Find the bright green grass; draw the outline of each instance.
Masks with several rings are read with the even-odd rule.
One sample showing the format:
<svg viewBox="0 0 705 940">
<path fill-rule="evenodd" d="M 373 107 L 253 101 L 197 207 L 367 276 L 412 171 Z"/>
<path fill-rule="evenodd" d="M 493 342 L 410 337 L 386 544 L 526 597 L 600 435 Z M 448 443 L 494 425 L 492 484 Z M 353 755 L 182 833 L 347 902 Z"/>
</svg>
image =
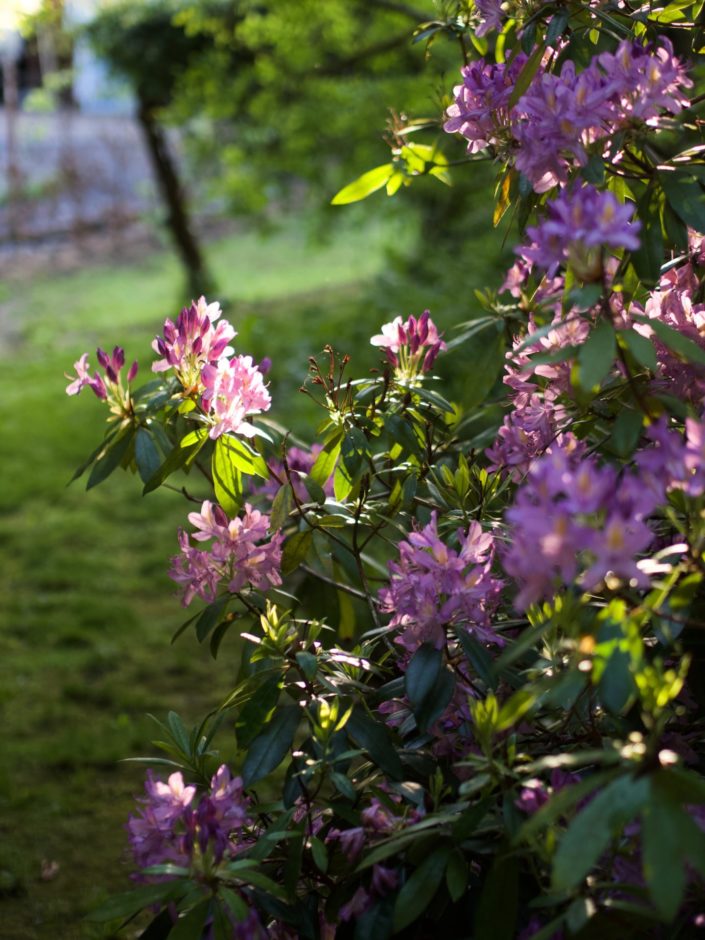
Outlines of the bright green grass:
<svg viewBox="0 0 705 940">
<path fill-rule="evenodd" d="M 90 392 L 68 400 L 62 374 L 83 351 L 123 344 L 129 358 L 138 357 L 145 377 L 153 357 L 148 345 L 167 315 L 174 317 L 185 300 L 177 295 L 181 276 L 172 257 L 157 253 L 138 265 L 90 268 L 75 274 L 0 285 L 0 302 L 18 325 L 14 340 L 0 339 L 0 399 L 3 411 L 0 474 L 0 714 L 4 739 L 0 755 L 0 936 L 5 940 L 59 940 L 110 935 L 80 920 L 104 896 L 129 886 L 123 825 L 143 780 L 143 766 L 118 763 L 121 758 L 153 753 L 154 726 L 145 716 L 148 711 L 162 718 L 171 707 L 193 724 L 228 691 L 237 667 L 237 640 L 227 636 L 216 664 L 188 632 L 171 648 L 168 639 L 184 617 L 165 571 L 187 508 L 175 494 L 163 490 L 142 499 L 138 482 L 119 471 L 105 485 L 86 493 L 81 482 L 66 486 L 74 468 L 101 437 L 104 413 Z M 330 244 L 311 245 L 294 224 L 273 236 L 237 235 L 209 246 L 209 260 L 237 330 L 237 350 L 272 359 L 273 416 L 304 434 L 323 414 L 298 391 L 310 356 L 319 353 L 326 341 L 353 355 L 353 372 L 361 374 L 378 362 L 367 338 L 397 312 L 419 312 L 430 300 L 415 301 L 412 282 L 382 274 L 387 261 L 380 247 L 391 240 L 398 254 L 412 241 L 413 225 L 362 222 L 354 214 L 355 225 L 338 231 Z M 464 249 L 482 284 L 491 279 L 492 249 L 479 236 Z M 450 283 L 430 290 L 434 314 L 443 323 L 444 297 L 458 296 L 457 285 Z M 233 744 L 226 726 L 218 743 L 227 757 Z M 41 879 L 44 862 L 59 863 L 55 878 Z"/>
</svg>

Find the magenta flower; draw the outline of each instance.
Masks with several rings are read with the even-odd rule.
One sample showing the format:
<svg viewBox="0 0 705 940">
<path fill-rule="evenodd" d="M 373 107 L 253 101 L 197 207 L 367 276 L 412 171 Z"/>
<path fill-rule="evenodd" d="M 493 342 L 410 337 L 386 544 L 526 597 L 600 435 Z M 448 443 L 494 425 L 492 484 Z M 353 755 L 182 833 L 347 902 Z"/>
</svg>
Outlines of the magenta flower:
<svg viewBox="0 0 705 940">
<path fill-rule="evenodd" d="M 507 138 L 510 121 L 509 100 L 517 77 L 527 57 L 520 53 L 511 65 L 488 63 L 483 59 L 465 66 L 461 70 L 463 83 L 453 87 L 454 101 L 447 110 L 447 120 L 444 125 L 444 130 L 449 133 L 459 133 L 468 140 L 468 153 L 474 153 L 491 146 L 500 146 Z"/>
<path fill-rule="evenodd" d="M 388 360 L 395 368 L 399 377 L 403 379 L 413 379 L 421 372 L 425 373 L 431 370 L 439 351 L 447 349 L 446 344 L 441 338 L 428 310 L 417 319 L 412 315 L 404 322 L 400 316 L 393 321 L 382 326 L 382 333 L 372 337 L 369 343 L 384 349 Z"/>
<path fill-rule="evenodd" d="M 197 302 L 192 302 L 190 307 L 182 309 L 175 324 L 169 319 L 165 320 L 163 337 L 156 337 L 151 346 L 162 358 L 152 364 L 153 371 L 162 372 L 173 368 L 179 380 L 187 392 L 201 390 L 201 370 L 205 365 L 217 363 L 221 358 L 232 354 L 233 350 L 228 344 L 238 334 L 227 320 L 223 320 L 215 326 L 215 321 L 222 315 L 218 302 L 208 304 L 202 296 Z"/>
<path fill-rule="evenodd" d="M 178 537 L 181 552 L 173 557 L 169 576 L 183 588 L 182 604 L 187 607 L 196 595 L 209 603 L 214 600 L 219 586 L 225 581 L 229 593 L 237 593 L 248 585 L 264 590 L 281 584 L 280 570 L 282 534 L 278 533 L 269 538 L 269 518 L 246 503 L 243 516 L 230 520 L 221 508 L 205 500 L 199 513 L 189 513 L 189 521 L 198 530 L 190 537 L 199 542 L 212 540 L 211 548 L 204 550 L 192 546 L 188 534 L 181 530 Z"/>
<path fill-rule="evenodd" d="M 516 250 L 523 258 L 547 270 L 548 277 L 552 277 L 560 265 L 568 261 L 577 273 L 586 279 L 592 279 L 602 273 L 602 248 L 636 250 L 640 244 L 637 234 L 642 224 L 637 220 L 632 221 L 634 205 L 620 203 L 612 192 L 601 192 L 590 186 L 562 191 L 558 197 L 547 204 L 546 216 L 537 226 L 527 227 L 527 234 L 533 242 Z"/>
<path fill-rule="evenodd" d="M 186 786 L 180 771 L 172 774 L 166 783 L 156 778 L 148 771 L 145 787 L 147 797 L 139 800 L 141 807 L 138 815 L 130 815 L 127 825 L 129 840 L 135 861 L 140 869 L 167 863 L 175 864 L 185 868 L 198 867 L 202 858 L 208 855 L 218 864 L 225 856 L 234 857 L 239 852 L 243 829 L 251 824 L 241 778 L 232 778 L 228 768 L 223 764 L 211 780 L 209 790 L 198 799 L 196 786 Z"/>
<path fill-rule="evenodd" d="M 85 387 L 89 387 L 98 398 L 108 403 L 111 413 L 120 418 L 128 417 L 133 413 L 129 386 L 138 373 L 138 363 L 134 361 L 127 373 L 125 387 L 123 383 L 121 373 L 125 363 L 124 350 L 116 345 L 111 354 L 106 353 L 100 346 L 96 352 L 98 361 L 103 370 L 103 376 L 97 370 L 91 375 L 89 369 L 88 354 L 84 353 L 74 365 L 77 373 L 76 377 L 66 375 L 70 382 L 66 389 L 66 393 L 71 396 L 79 394 Z"/>
<path fill-rule="evenodd" d="M 458 531 L 459 552 L 449 547 L 438 537 L 436 516 L 433 512 L 430 522 L 424 527 L 413 532 L 399 546 L 399 562 L 389 562 L 390 584 L 379 593 L 383 608 L 392 614 L 390 628 L 400 631 L 397 642 L 411 653 L 425 642 L 433 642 L 438 648 L 444 643 L 447 626 L 461 624 L 484 641 L 495 643 L 501 642 L 490 626 L 490 615 L 498 602 L 502 583 L 491 576 L 494 547 L 492 534 L 483 532 L 478 522 L 473 522 L 466 533 Z"/>
<path fill-rule="evenodd" d="M 264 384 L 263 376 L 250 356 L 238 356 L 229 360 L 221 359 L 216 365 L 208 364 L 203 367 L 201 377 L 204 388 L 202 400 L 203 407 L 213 422 L 209 436 L 214 439 L 225 433 L 240 434 L 247 437 L 253 437 L 255 432 L 251 424 L 246 420 L 248 416 L 261 413 L 268 410 L 271 405 L 271 397 Z"/>
</svg>

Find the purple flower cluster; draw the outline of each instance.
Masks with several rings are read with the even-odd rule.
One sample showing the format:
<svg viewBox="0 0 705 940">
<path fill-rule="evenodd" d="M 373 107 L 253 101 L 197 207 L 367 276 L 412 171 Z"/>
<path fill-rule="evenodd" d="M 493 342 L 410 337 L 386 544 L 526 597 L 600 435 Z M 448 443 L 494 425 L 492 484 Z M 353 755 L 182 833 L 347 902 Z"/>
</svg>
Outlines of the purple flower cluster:
<svg viewBox="0 0 705 940">
<path fill-rule="evenodd" d="M 601 192 L 591 186 L 562 190 L 557 198 L 547 204 L 545 216 L 538 225 L 526 228 L 532 244 L 516 249 L 521 257 L 545 269 L 549 278 L 553 277 L 560 265 L 567 261 L 578 276 L 585 280 L 599 279 L 603 271 L 602 248 L 607 246 L 613 249 L 623 248 L 632 251 L 639 247 L 638 233 L 642 223 L 632 219 L 635 209 L 634 205 L 620 203 L 614 194 L 608 191 Z"/>
<path fill-rule="evenodd" d="M 439 352 L 446 349 L 446 344 L 441 338 L 428 310 L 417 319 L 412 315 L 404 322 L 400 316 L 393 321 L 382 326 L 382 333 L 372 337 L 369 343 L 384 349 L 388 360 L 395 368 L 401 378 L 412 379 L 418 375 L 419 371 L 425 373 L 430 371 Z"/>
<path fill-rule="evenodd" d="M 70 382 L 65 391 L 70 396 L 78 395 L 85 387 L 89 387 L 99 399 L 107 401 L 113 414 L 122 417 L 130 413 L 130 402 L 129 385 L 137 375 L 138 363 L 134 361 L 127 373 L 126 380 L 127 387 L 123 386 L 121 372 L 125 363 L 124 350 L 116 345 L 111 355 L 99 347 L 96 353 L 98 361 L 104 372 L 102 376 L 97 370 L 91 374 L 88 359 L 88 353 L 84 353 L 74 365 L 77 374 L 76 377 L 66 375 Z"/>
<path fill-rule="evenodd" d="M 517 78 L 526 60 L 526 56 L 520 53 L 509 66 L 502 63 L 489 63 L 482 60 L 470 63 L 461 69 L 463 83 L 453 87 L 454 102 L 446 111 L 448 119 L 443 126 L 447 133 L 459 133 L 468 140 L 468 152 L 475 153 L 490 146 L 497 147 L 507 143 L 510 120 L 509 101 Z"/>
<path fill-rule="evenodd" d="M 241 777 L 232 778 L 227 767 L 222 765 L 211 780 L 209 791 L 196 800 L 196 786 L 186 786 L 180 772 L 173 773 L 166 782 L 154 778 L 150 770 L 145 783 L 146 797 L 138 801 L 142 804 L 138 814 L 130 816 L 127 825 L 129 840 L 135 861 L 140 870 L 169 863 L 187 868 L 206 866 L 236 855 L 241 845 L 243 830 L 251 825 Z"/>
<path fill-rule="evenodd" d="M 539 70 L 525 94 L 510 109 L 509 102 L 513 81 L 510 77 L 510 69 L 481 62 L 463 69 L 463 84 L 454 88 L 455 100 L 448 110 L 447 132 L 460 132 L 468 141 L 468 151 L 473 152 L 500 141 L 505 141 L 505 155 L 513 154 L 516 168 L 530 180 L 536 192 L 543 192 L 567 182 L 570 169 L 587 164 L 590 149 L 596 142 L 636 123 L 657 124 L 662 113 L 677 114 L 688 102 L 682 90 L 693 85 L 667 39 L 662 39 L 660 47 L 643 46 L 628 40 L 621 42 L 614 53 L 606 52 L 596 56 L 582 72 L 577 75 L 573 61 L 565 61 L 559 74 Z"/>
<path fill-rule="evenodd" d="M 201 369 L 208 364 L 215 364 L 222 358 L 232 354 L 233 350 L 228 344 L 238 334 L 226 319 L 215 325 L 221 314 L 220 304 L 216 302 L 208 304 L 202 296 L 197 302 L 192 302 L 189 308 L 182 308 L 175 325 L 170 318 L 165 321 L 163 337 L 156 337 L 151 346 L 162 358 L 152 365 L 153 372 L 161 372 L 173 369 L 187 392 L 201 390 Z"/>
<path fill-rule="evenodd" d="M 187 607 L 196 595 L 211 603 L 215 598 L 219 583 L 225 582 L 230 593 L 237 593 L 249 584 L 256 588 L 264 589 L 281 584 L 280 570 L 282 534 L 278 532 L 268 539 L 269 518 L 246 503 L 243 516 L 230 520 L 219 506 L 205 500 L 200 513 L 189 513 L 188 520 L 198 530 L 190 536 L 197 542 L 213 540 L 209 549 L 203 550 L 192 546 L 188 535 L 184 530 L 179 531 L 180 554 L 173 557 L 169 576 L 183 588 L 182 604 Z"/>
<path fill-rule="evenodd" d="M 653 535 L 645 520 L 660 502 L 651 488 L 646 487 L 636 474 L 624 473 L 620 478 L 612 466 L 598 464 L 595 458 L 585 455 L 583 446 L 571 435 L 567 434 L 531 465 L 525 484 L 519 490 L 514 504 L 505 515 L 510 524 L 509 547 L 503 558 L 504 569 L 521 585 L 515 604 L 518 610 L 551 595 L 560 587 L 577 582 L 584 590 L 592 590 L 608 574 L 646 588 L 650 583 L 634 559 L 652 543 Z"/>
<path fill-rule="evenodd" d="M 494 552 L 494 539 L 490 533 L 483 532 L 479 523 L 473 521 L 465 534 L 460 529 L 457 534 L 459 550 L 451 549 L 439 538 L 435 511 L 426 526 L 413 532 L 399 546 L 399 562 L 389 562 L 390 582 L 379 594 L 384 609 L 393 614 L 389 627 L 399 631 L 397 642 L 406 650 L 412 653 L 425 642 L 432 642 L 438 649 L 444 645 L 447 626 L 460 624 L 486 642 L 498 643 L 499 639 L 490 627 L 490 615 L 498 603 L 502 582 L 492 577 L 491 571 Z"/>
<path fill-rule="evenodd" d="M 269 365 L 268 361 L 258 368 L 250 356 L 233 356 L 233 349 L 228 344 L 238 334 L 226 319 L 216 323 L 222 313 L 218 302 L 209 304 L 202 297 L 188 308 L 182 309 L 175 324 L 168 318 L 164 324 L 164 336 L 155 338 L 152 347 L 162 358 L 153 364 L 153 372 L 164 372 L 172 368 L 187 395 L 202 394 L 201 405 L 211 424 L 210 436 L 213 440 L 226 432 L 250 437 L 255 433 L 247 418 L 268 410 L 271 405 L 271 397 L 264 384 L 263 375 Z"/>
<path fill-rule="evenodd" d="M 271 404 L 271 397 L 264 384 L 262 374 L 250 356 L 240 356 L 229 359 L 221 359 L 216 365 L 208 364 L 204 366 L 201 375 L 204 388 L 202 401 L 204 410 L 208 411 L 215 422 L 210 432 L 210 437 L 214 439 L 227 432 L 250 437 L 256 434 L 251 424 L 246 421 L 247 416 L 261 413 L 269 409 Z"/>
<path fill-rule="evenodd" d="M 685 422 L 685 435 L 669 428 L 666 420 L 662 418 L 647 429 L 646 434 L 652 445 L 635 454 L 635 463 L 640 471 L 643 485 L 649 488 L 657 502 L 663 502 L 670 491 L 680 490 L 694 499 L 705 494 L 705 424 L 689 418 Z"/>
<path fill-rule="evenodd" d="M 295 446 L 286 449 L 286 464 L 288 468 L 291 485 L 298 500 L 303 503 L 310 499 L 302 478 L 309 474 L 322 448 L 321 444 L 313 444 L 309 451 Z M 281 482 L 285 482 L 287 478 L 283 460 L 272 459 L 267 462 L 272 475 L 270 479 L 257 486 L 255 491 L 271 499 L 276 495 Z M 322 487 L 326 496 L 333 496 L 333 473 Z"/>
</svg>

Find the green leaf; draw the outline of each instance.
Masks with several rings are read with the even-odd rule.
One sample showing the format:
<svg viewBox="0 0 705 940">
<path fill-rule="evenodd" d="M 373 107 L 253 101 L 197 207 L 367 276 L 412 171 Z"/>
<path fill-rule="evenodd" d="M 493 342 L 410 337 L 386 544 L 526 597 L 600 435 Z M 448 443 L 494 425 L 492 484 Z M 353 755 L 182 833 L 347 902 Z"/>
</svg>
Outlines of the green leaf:
<svg viewBox="0 0 705 940">
<path fill-rule="evenodd" d="M 652 341 L 648 338 L 639 334 L 636 330 L 629 328 L 630 329 L 620 330 L 618 334 L 619 341 L 623 341 L 630 353 L 638 363 L 653 372 L 657 367 L 657 360 L 656 351 Z"/>
<path fill-rule="evenodd" d="M 600 856 L 608 847 L 612 838 L 620 831 L 624 825 L 640 812 L 649 796 L 650 787 L 648 778 L 622 775 L 610 783 L 576 816 L 561 840 L 553 860 L 553 885 L 556 890 L 571 890 L 579 885 L 597 862 Z"/>
<path fill-rule="evenodd" d="M 156 489 L 173 473 L 193 460 L 208 439 L 208 431 L 205 427 L 196 431 L 197 439 L 191 446 L 181 447 L 179 443 L 175 445 L 163 463 L 153 475 L 145 484 L 143 490 L 143 496 Z"/>
<path fill-rule="evenodd" d="M 545 50 L 543 43 L 539 43 L 534 49 L 522 68 L 515 82 L 513 90 L 507 103 L 508 110 L 513 108 L 529 87 L 540 66 Z"/>
<path fill-rule="evenodd" d="M 230 597 L 227 595 L 217 599 L 206 607 L 198 619 L 195 626 L 196 635 L 199 642 L 202 642 L 219 622 L 227 607 Z"/>
<path fill-rule="evenodd" d="M 667 921 L 673 921 L 682 901 L 686 880 L 684 864 L 686 860 L 684 850 L 693 821 L 667 793 L 655 787 L 654 797 L 647 805 L 642 818 L 643 862 L 644 873 L 651 897 L 660 915 Z"/>
<path fill-rule="evenodd" d="M 588 338 L 580 349 L 578 356 L 578 377 L 579 385 L 585 392 L 589 392 L 598 387 L 604 378 L 609 372 L 613 364 L 616 351 L 615 332 L 611 322 L 602 319 L 591 332 Z"/>
<path fill-rule="evenodd" d="M 333 472 L 333 471 L 340 452 L 343 435 L 342 429 L 334 435 L 330 440 L 326 442 L 317 457 L 309 474 L 312 480 L 323 488 Z"/>
<path fill-rule="evenodd" d="M 288 483 L 284 483 L 278 490 L 274 498 L 270 515 L 270 526 L 273 531 L 279 531 L 287 522 L 292 508 L 293 500 L 291 489 Z"/>
<path fill-rule="evenodd" d="M 394 915 L 394 932 L 399 932 L 417 920 L 429 905 L 435 894 L 442 880 L 450 853 L 450 846 L 442 845 L 430 854 L 412 874 L 402 887 L 397 897 Z"/>
<path fill-rule="evenodd" d="M 502 731 L 511 727 L 531 709 L 540 696 L 540 691 L 535 688 L 529 688 L 523 687 L 516 692 L 501 706 L 495 727 L 495 731 Z"/>
<path fill-rule="evenodd" d="M 181 880 L 162 883 L 157 885 L 146 885 L 110 898 L 102 904 L 95 910 L 88 913 L 86 919 L 92 922 L 103 923 L 122 918 L 129 917 L 153 905 L 162 904 L 181 897 L 190 886 L 190 882 Z"/>
<path fill-rule="evenodd" d="M 234 460 L 235 450 L 231 445 L 227 436 L 221 435 L 215 442 L 211 465 L 215 495 L 219 504 L 228 516 L 233 517 L 239 512 L 243 499 L 241 472 L 238 465 L 239 461 Z"/>
<path fill-rule="evenodd" d="M 280 764 L 291 747 L 303 712 L 299 706 L 292 705 L 279 708 L 262 731 L 254 740 L 250 746 L 242 770 L 242 776 L 245 787 L 249 787 L 266 776 Z"/>
<path fill-rule="evenodd" d="M 345 435 L 341 444 L 340 453 L 341 462 L 352 479 L 356 479 L 359 472 L 364 466 L 367 457 L 369 453 L 368 441 L 363 431 L 358 428 L 354 427 Z"/>
<path fill-rule="evenodd" d="M 631 656 L 626 650 L 615 649 L 610 656 L 599 681 L 599 697 L 601 702 L 610 713 L 618 715 L 625 710 L 636 692 L 636 685 L 630 670 Z"/>
<path fill-rule="evenodd" d="M 120 464 L 127 453 L 134 436 L 134 428 L 130 427 L 126 432 L 114 440 L 103 455 L 94 464 L 87 482 L 86 489 L 90 489 L 107 479 Z"/>
<path fill-rule="evenodd" d="M 497 857 L 482 887 L 479 903 L 476 914 L 474 940 L 511 940 L 515 937 L 518 906 L 518 878 L 519 872 L 518 859 L 514 857 Z"/>
<path fill-rule="evenodd" d="M 262 456 L 245 441 L 237 437 L 223 434 L 216 441 L 216 450 L 219 444 L 227 453 L 228 459 L 243 473 L 247 475 L 255 475 L 265 480 L 269 479 L 270 475 L 269 470 Z"/>
<path fill-rule="evenodd" d="M 405 776 L 402 765 L 386 725 L 369 716 L 363 707 L 358 705 L 354 709 L 347 722 L 344 729 L 349 739 L 362 748 L 367 751 L 372 761 L 393 779 L 400 780 Z"/>
<path fill-rule="evenodd" d="M 311 547 L 313 540 L 313 532 L 310 528 L 304 531 L 295 533 L 285 541 L 282 552 L 281 570 L 284 575 L 290 574 L 303 563 Z"/>
<path fill-rule="evenodd" d="M 420 731 L 425 732 L 443 712 L 451 701 L 455 685 L 454 676 L 444 667 L 442 653 L 430 644 L 425 642 L 414 654 L 408 665 L 405 677 L 405 689 Z"/>
<path fill-rule="evenodd" d="M 235 727 L 236 738 L 240 747 L 248 747 L 259 733 L 279 701 L 282 683 L 281 676 L 277 674 L 264 680 L 239 712 Z"/>
<path fill-rule="evenodd" d="M 685 359 L 700 365 L 705 365 L 705 351 L 692 340 L 659 319 L 651 318 L 641 315 L 637 315 L 633 318 L 640 322 L 649 325 L 658 338 L 673 351 Z"/>
<path fill-rule="evenodd" d="M 210 911 L 211 903 L 211 898 L 206 898 L 198 904 L 186 914 L 179 918 L 169 934 L 169 940 L 197 940 L 202 937 L 204 928 Z"/>
<path fill-rule="evenodd" d="M 331 205 L 343 205 L 362 200 L 374 192 L 385 186 L 396 170 L 391 162 L 377 167 L 365 173 L 339 191 L 331 201 Z"/>
<path fill-rule="evenodd" d="M 310 839 L 310 847 L 314 862 L 319 871 L 325 873 L 328 868 L 328 852 L 324 842 L 313 835 Z"/>
<path fill-rule="evenodd" d="M 446 873 L 446 883 L 451 900 L 455 903 L 461 899 L 467 888 L 468 883 L 469 871 L 468 865 L 464 855 L 458 848 L 455 848 L 449 858 Z"/>
<path fill-rule="evenodd" d="M 637 411 L 624 408 L 617 415 L 610 438 L 611 444 L 618 455 L 625 458 L 632 454 L 640 438 L 643 425 L 644 415 Z"/>
<path fill-rule="evenodd" d="M 485 400 L 498 378 L 504 366 L 506 341 L 504 334 L 495 331 L 492 335 L 483 334 L 487 339 L 481 344 L 474 345 L 465 352 L 463 391 L 463 404 L 465 408 L 470 409 L 480 404 Z"/>
<path fill-rule="evenodd" d="M 674 211 L 685 224 L 700 233 L 705 233 L 705 193 L 700 183 L 690 170 L 669 170 L 663 169 L 658 171 L 658 177 L 669 204 Z"/>
<path fill-rule="evenodd" d="M 150 433 L 143 428 L 139 428 L 136 434 L 135 441 L 135 459 L 139 475 L 143 483 L 146 483 L 154 474 L 158 469 L 161 463 L 160 455 Z"/>
</svg>

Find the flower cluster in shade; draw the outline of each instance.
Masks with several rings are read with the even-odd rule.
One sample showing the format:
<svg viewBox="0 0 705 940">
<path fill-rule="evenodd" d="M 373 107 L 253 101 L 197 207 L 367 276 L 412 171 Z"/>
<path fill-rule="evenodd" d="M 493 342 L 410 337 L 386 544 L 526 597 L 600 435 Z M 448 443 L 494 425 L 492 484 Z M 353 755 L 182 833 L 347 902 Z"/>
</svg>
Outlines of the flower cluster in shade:
<svg viewBox="0 0 705 940">
<path fill-rule="evenodd" d="M 360 815 L 360 825 L 346 829 L 330 828 L 324 840 L 331 849 L 337 847 L 343 854 L 348 864 L 355 865 L 361 857 L 364 849 L 377 841 L 421 820 L 424 814 L 417 808 L 403 807 L 399 796 L 385 793 L 385 802 L 375 795 Z M 341 907 L 337 918 L 342 922 L 353 921 L 371 907 L 376 898 L 384 897 L 398 888 L 399 876 L 395 869 L 377 863 L 373 867 L 369 886 L 360 885 L 347 903 Z M 401 812 L 395 813 L 392 808 L 395 804 Z"/>
<path fill-rule="evenodd" d="M 685 419 L 685 435 L 669 427 L 664 417 L 645 430 L 651 444 L 635 454 L 635 462 L 640 472 L 642 486 L 650 492 L 655 501 L 664 502 L 670 492 L 680 491 L 688 497 L 697 498 L 705 495 L 705 423 L 689 418 Z"/>
<path fill-rule="evenodd" d="M 125 364 L 124 350 L 120 347 L 116 346 L 110 355 L 99 347 L 96 352 L 97 359 L 103 371 L 103 375 L 96 369 L 92 374 L 88 360 L 88 353 L 84 353 L 74 365 L 76 376 L 65 375 L 70 381 L 65 392 L 70 396 L 77 395 L 88 386 L 99 399 L 107 402 L 112 413 L 123 418 L 130 413 L 130 395 L 129 386 L 138 373 L 138 364 L 135 360 L 128 370 L 124 386 L 122 379 L 122 370 Z"/>
<path fill-rule="evenodd" d="M 263 381 L 264 362 L 259 369 L 251 357 L 242 355 L 234 356 L 230 341 L 238 334 L 227 320 L 220 320 L 221 310 L 218 302 L 209 304 L 203 297 L 181 311 L 175 323 L 167 318 L 162 335 L 154 340 L 152 347 L 161 358 L 152 365 L 154 372 L 173 370 L 186 395 L 200 395 L 202 408 L 211 424 L 210 436 L 213 440 L 226 432 L 250 437 L 255 433 L 247 418 L 268 410 L 271 405 L 271 397 Z"/>
<path fill-rule="evenodd" d="M 571 60 L 564 62 L 558 74 L 539 68 L 525 93 L 511 106 L 511 91 L 518 75 L 516 62 L 493 64 L 482 61 L 462 68 L 463 83 L 454 88 L 454 102 L 448 110 L 445 131 L 458 132 L 468 140 L 468 150 L 472 153 L 489 146 L 500 150 L 531 183 L 535 191 L 540 193 L 567 182 L 570 168 L 586 166 L 591 153 L 604 156 L 610 136 L 637 123 L 656 125 L 663 113 L 675 114 L 688 104 L 683 90 L 693 85 L 667 39 L 661 39 L 658 47 L 646 46 L 624 39 L 614 51 L 600 53 L 578 74 Z"/>
<path fill-rule="evenodd" d="M 399 543 L 399 560 L 389 563 L 389 585 L 379 592 L 382 609 L 392 614 L 389 627 L 398 634 L 395 641 L 411 654 L 424 643 L 431 643 L 440 649 L 445 643 L 447 627 L 452 626 L 467 629 L 483 642 L 498 643 L 499 639 L 490 626 L 491 615 L 498 604 L 502 583 L 492 575 L 494 539 L 491 533 L 484 532 L 479 523 L 473 521 L 466 532 L 457 531 L 457 550 L 446 545 L 438 533 L 435 511 L 427 525 L 410 533 L 408 539 Z"/>
<path fill-rule="evenodd" d="M 646 487 L 638 474 L 626 471 L 620 475 L 613 466 L 599 463 L 572 434 L 565 434 L 531 465 L 525 483 L 519 489 L 514 503 L 504 516 L 509 524 L 508 548 L 503 555 L 504 570 L 521 586 L 514 605 L 521 610 L 564 587 L 577 582 L 584 590 L 592 590 L 608 575 L 644 588 L 649 586 L 649 580 L 638 564 L 638 557 L 653 541 L 653 533 L 646 521 L 661 500 L 653 488 Z"/>
<path fill-rule="evenodd" d="M 182 604 L 187 607 L 196 595 L 209 603 L 214 600 L 219 586 L 224 583 L 230 593 L 237 593 L 248 585 L 264 590 L 281 584 L 280 573 L 282 534 L 277 532 L 269 538 L 269 517 L 245 503 L 243 515 L 229 520 L 222 508 L 205 500 L 199 512 L 190 513 L 188 519 L 197 531 L 190 536 L 183 530 L 179 530 L 180 553 L 173 557 L 169 575 L 182 589 Z M 191 538 L 199 543 L 211 541 L 209 548 L 200 548 L 191 544 Z"/>
<path fill-rule="evenodd" d="M 198 798 L 196 786 L 186 785 L 180 772 L 173 773 L 166 782 L 155 778 L 149 770 L 145 785 L 146 797 L 139 800 L 140 808 L 136 815 L 131 815 L 127 824 L 129 840 L 136 865 L 142 871 L 153 866 L 170 864 L 185 868 L 206 867 L 236 855 L 242 847 L 244 833 L 251 824 L 241 778 L 232 776 L 226 765 L 222 765 L 211 779 L 210 788 Z"/>
<path fill-rule="evenodd" d="M 603 248 L 637 250 L 640 243 L 637 236 L 642 224 L 633 218 L 635 208 L 633 204 L 623 204 L 609 191 L 601 192 L 590 185 L 562 190 L 558 197 L 547 204 L 545 215 L 537 226 L 531 226 L 525 231 L 531 243 L 516 249 L 522 258 L 546 270 L 548 278 L 553 277 L 560 266 L 567 262 L 582 280 L 599 279 L 603 273 Z"/>
<path fill-rule="evenodd" d="M 405 321 L 399 316 L 389 323 L 382 325 L 382 333 L 372 337 L 369 343 L 384 349 L 387 359 L 394 367 L 398 376 L 403 379 L 412 379 L 420 373 L 426 373 L 430 371 L 439 352 L 446 349 L 446 344 L 442 339 L 435 324 L 430 317 L 430 313 L 426 309 L 418 319 L 412 315 Z"/>
</svg>

